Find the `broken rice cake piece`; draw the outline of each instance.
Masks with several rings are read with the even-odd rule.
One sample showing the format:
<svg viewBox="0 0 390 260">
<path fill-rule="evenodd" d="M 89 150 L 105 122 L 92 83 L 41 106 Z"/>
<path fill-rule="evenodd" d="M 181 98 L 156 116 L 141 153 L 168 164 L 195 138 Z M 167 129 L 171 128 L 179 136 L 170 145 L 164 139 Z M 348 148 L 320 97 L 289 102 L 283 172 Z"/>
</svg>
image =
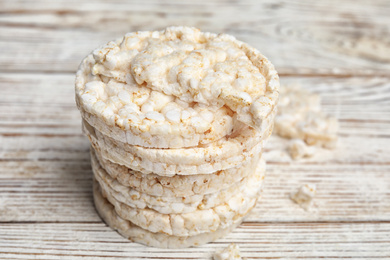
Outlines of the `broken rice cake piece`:
<svg viewBox="0 0 390 260">
<path fill-rule="evenodd" d="M 294 139 L 290 141 L 289 140 L 288 146 L 287 148 L 290 155 L 293 159 L 300 159 L 305 157 L 309 157 L 313 156 L 315 152 L 315 148 L 307 145 L 303 140 L 298 139 Z"/>
<path fill-rule="evenodd" d="M 281 97 L 278 106 L 278 113 L 275 119 L 275 124 L 274 133 L 282 137 L 290 139 L 300 139 L 310 146 L 314 145 L 326 148 L 334 148 L 337 142 L 337 138 L 338 124 L 337 119 L 326 115 L 321 111 L 320 98 L 317 94 L 312 93 L 299 87 L 286 86 L 282 88 L 280 93 Z"/>
<path fill-rule="evenodd" d="M 313 199 L 316 193 L 316 185 L 314 184 L 306 184 L 302 186 L 301 186 L 298 191 L 295 192 L 290 195 L 290 198 L 299 205 L 306 210 L 311 206 L 312 202 Z"/>
<path fill-rule="evenodd" d="M 247 259 L 245 258 L 241 258 L 240 253 L 239 246 L 233 243 L 232 242 L 229 246 L 221 250 L 217 250 L 214 255 L 213 258 L 215 260 L 236 260 Z"/>
</svg>

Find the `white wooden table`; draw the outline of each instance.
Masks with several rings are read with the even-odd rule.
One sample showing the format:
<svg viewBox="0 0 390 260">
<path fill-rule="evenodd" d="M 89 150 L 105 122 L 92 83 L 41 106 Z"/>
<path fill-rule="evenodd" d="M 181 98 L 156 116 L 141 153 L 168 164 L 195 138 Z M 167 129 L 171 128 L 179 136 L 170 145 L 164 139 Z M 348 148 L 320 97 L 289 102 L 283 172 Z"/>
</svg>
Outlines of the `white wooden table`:
<svg viewBox="0 0 390 260">
<path fill-rule="evenodd" d="M 163 1 L 88 1 L 72 0 L 44 1 L 0 0 L 0 259 L 111 259 L 115 258 L 172 259 L 210 259 L 213 251 L 235 241 L 241 248 L 242 255 L 251 259 L 293 258 L 298 259 L 390 259 L 390 5 L 389 1 L 251 1 L 208 0 L 186 1 L 175 0 Z M 324 111 L 338 118 L 341 126 L 339 148 L 302 161 L 292 161 L 281 148 L 281 140 L 272 137 L 267 150 L 268 172 L 262 200 L 244 223 L 230 235 L 213 243 L 197 248 L 174 250 L 155 249 L 129 242 L 104 224 L 94 210 L 91 194 L 91 172 L 88 140 L 81 134 L 80 117 L 74 102 L 73 84 L 75 71 L 82 58 L 94 48 L 129 31 L 160 29 L 168 25 L 192 25 L 207 31 L 230 33 L 260 49 L 276 66 L 280 74 L 282 83 L 298 83 L 322 96 Z M 303 183 L 316 183 L 318 191 L 312 211 L 305 211 L 288 199 L 288 194 Z"/>
</svg>

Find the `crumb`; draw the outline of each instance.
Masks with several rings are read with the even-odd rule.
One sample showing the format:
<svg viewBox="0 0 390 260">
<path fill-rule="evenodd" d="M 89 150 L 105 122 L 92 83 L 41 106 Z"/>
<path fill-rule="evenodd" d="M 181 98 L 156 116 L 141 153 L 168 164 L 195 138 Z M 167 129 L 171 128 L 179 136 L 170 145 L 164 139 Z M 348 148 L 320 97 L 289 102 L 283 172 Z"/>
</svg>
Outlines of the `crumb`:
<svg viewBox="0 0 390 260">
<path fill-rule="evenodd" d="M 221 250 L 217 250 L 214 255 L 213 258 L 215 260 L 236 260 L 247 259 L 245 258 L 241 258 L 239 248 L 237 244 L 231 243 L 229 246 Z"/>
<path fill-rule="evenodd" d="M 300 159 L 305 157 L 309 157 L 313 156 L 315 152 L 315 148 L 313 147 L 308 146 L 305 142 L 299 139 L 292 139 L 288 144 L 288 145 L 287 149 L 292 159 L 293 158 L 295 160 Z"/>
<path fill-rule="evenodd" d="M 316 191 L 316 185 L 312 184 L 306 184 L 302 186 L 301 186 L 298 191 L 295 192 L 290 195 L 290 199 L 291 199 L 299 205 L 306 210 L 311 206 L 313 198 L 314 198 Z"/>
</svg>

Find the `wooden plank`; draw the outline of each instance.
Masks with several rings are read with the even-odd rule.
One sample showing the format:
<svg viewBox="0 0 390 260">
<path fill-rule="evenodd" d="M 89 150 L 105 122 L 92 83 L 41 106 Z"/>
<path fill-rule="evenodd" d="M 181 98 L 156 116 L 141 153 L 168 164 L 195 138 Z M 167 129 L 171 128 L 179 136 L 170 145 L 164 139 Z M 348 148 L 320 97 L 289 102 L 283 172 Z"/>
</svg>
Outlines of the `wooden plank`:
<svg viewBox="0 0 390 260">
<path fill-rule="evenodd" d="M 283 84 L 300 84 L 305 88 L 318 93 L 322 96 L 325 110 L 340 119 L 340 145 L 336 150 L 319 152 L 315 157 L 298 162 L 291 161 L 285 150 L 285 143 L 282 139 L 273 137 L 268 144 L 265 156 L 268 162 L 268 174 L 263 198 L 250 217 L 250 221 L 262 222 L 275 221 L 289 222 L 294 221 L 384 221 L 390 219 L 390 180 L 389 169 L 390 140 L 388 132 L 390 125 L 390 104 L 388 96 L 390 92 L 390 85 L 386 77 L 369 78 L 361 77 L 282 77 Z M 0 73 L 0 174 L 0 221 L 96 221 L 98 218 L 93 209 L 90 187 L 91 175 L 88 150 L 89 144 L 86 138 L 82 136 L 80 126 L 80 116 L 74 104 L 73 83 L 74 77 L 70 74 L 42 74 Z M 307 213 L 288 199 L 288 194 L 304 183 L 317 183 L 318 193 L 315 206 Z"/>
<path fill-rule="evenodd" d="M 250 259 L 274 259 L 278 258 L 289 259 L 293 258 L 304 259 L 390 259 L 390 254 L 388 249 L 390 245 L 390 223 L 384 223 L 292 223 L 288 224 L 274 223 L 261 224 L 255 223 L 245 223 L 226 237 L 215 242 L 196 248 L 170 250 L 146 247 L 128 241 L 101 223 L 17 223 L 0 225 L 0 259 L 62 259 L 66 258 L 77 259 L 96 259 L 100 258 L 111 259 L 210 259 L 215 250 L 226 246 L 232 242 L 237 243 L 241 249 L 241 255 Z"/>
<path fill-rule="evenodd" d="M 74 72 L 82 58 L 94 48 L 108 41 L 121 36 L 128 31 L 158 29 L 174 24 L 197 26 L 206 31 L 223 32 L 230 33 L 258 48 L 274 63 L 281 74 L 322 74 L 387 75 L 390 70 L 390 15 L 390 5 L 388 1 L 329 1 L 322 3 L 307 1 L 290 2 L 276 1 L 240 1 L 232 3 L 231 1 L 203 1 L 191 2 L 165 1 L 158 4 L 154 1 L 135 1 L 131 3 L 124 1 L 107 2 L 103 1 L 85 2 L 61 1 L 49 2 L 41 0 L 27 5 L 24 1 L 3 0 L 0 4 L 0 49 L 6 50 L 0 57 L 0 71 L 63 71 Z"/>
<path fill-rule="evenodd" d="M 157 2 L 153 0 L 137 1 L 87 1 L 65 0 L 53 1 L 39 0 L 29 3 L 22 0 L 2 0 L 0 4 L 0 47 L 3 51 L 0 60 L 0 259 L 209 259 L 215 250 L 233 242 L 241 247 L 242 255 L 251 259 L 297 258 L 302 259 L 390 259 L 390 133 L 390 82 L 390 4 L 387 0 L 365 1 L 261 1 L 200 0 L 195 2 L 171 0 Z M 286 142 L 278 137 L 272 136 L 264 155 L 268 163 L 266 182 L 261 201 L 238 229 L 225 238 L 202 247 L 179 250 L 168 250 L 145 247 L 128 241 L 102 223 L 93 206 L 91 190 L 91 174 L 88 140 L 81 134 L 80 117 L 74 103 L 74 72 L 82 58 L 95 47 L 132 30 L 159 29 L 172 24 L 194 25 L 204 30 L 230 33 L 260 49 L 277 67 L 282 76 L 282 84 L 298 84 L 321 95 L 324 111 L 338 118 L 341 126 L 339 147 L 333 151 L 320 151 L 312 158 L 292 162 L 285 150 Z M 313 206 L 308 212 L 302 209 L 288 198 L 289 193 L 305 183 L 315 183 L 318 190 Z"/>
</svg>

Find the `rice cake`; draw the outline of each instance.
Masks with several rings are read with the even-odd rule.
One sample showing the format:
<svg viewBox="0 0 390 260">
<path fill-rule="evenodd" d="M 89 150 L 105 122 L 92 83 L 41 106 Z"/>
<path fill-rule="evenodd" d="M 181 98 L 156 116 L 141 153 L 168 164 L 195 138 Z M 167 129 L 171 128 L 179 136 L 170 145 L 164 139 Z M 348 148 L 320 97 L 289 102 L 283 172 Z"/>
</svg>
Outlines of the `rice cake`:
<svg viewBox="0 0 390 260">
<path fill-rule="evenodd" d="M 102 193 L 114 207 L 119 216 L 130 221 L 139 226 L 152 232 L 161 232 L 169 235 L 182 236 L 189 236 L 212 231 L 234 224 L 237 219 L 240 219 L 248 213 L 255 205 L 261 190 L 261 185 L 263 178 L 262 173 L 254 175 L 256 179 L 248 184 L 242 193 L 236 194 L 220 205 L 206 210 L 197 210 L 189 213 L 179 214 L 163 214 L 151 209 L 141 209 L 133 208 L 125 204 L 118 201 L 113 197 L 106 190 L 102 189 Z M 259 163 L 259 168 L 261 168 Z"/>
<path fill-rule="evenodd" d="M 133 208 L 116 200 L 108 194 L 105 190 L 101 189 L 103 195 L 114 207 L 116 212 L 121 218 L 125 219 L 142 228 L 154 233 L 161 233 L 169 235 L 186 237 L 196 235 L 202 233 L 214 232 L 221 228 L 225 228 L 234 224 L 242 219 L 255 205 L 258 199 L 257 194 L 250 198 L 240 198 L 237 200 L 236 196 L 224 204 L 207 210 L 198 210 L 193 212 L 181 214 L 162 214 L 150 209 L 141 209 Z"/>
<path fill-rule="evenodd" d="M 140 147 L 134 148 L 129 145 L 122 144 L 102 134 L 84 121 L 83 124 L 83 131 L 89 138 L 94 149 L 100 153 L 102 157 L 109 160 L 114 163 L 120 164 L 137 171 L 147 174 L 153 173 L 162 176 L 205 174 L 209 174 L 215 172 L 239 166 L 248 161 L 254 156 L 262 152 L 264 144 L 272 132 L 273 124 L 270 125 L 266 132 L 260 135 L 252 128 L 246 128 L 234 137 L 227 137 L 218 143 L 212 143 L 203 147 L 185 148 L 179 148 L 172 152 L 173 149 L 166 149 L 144 148 Z M 171 157 L 172 153 L 176 155 L 182 153 L 183 161 L 175 160 L 177 164 L 166 163 Z M 154 162 L 131 152 L 143 150 L 143 154 L 158 154 L 155 156 L 149 156 L 149 158 L 155 158 Z M 198 154 L 196 162 L 191 163 L 192 154 Z M 214 154 L 215 157 L 209 157 L 208 154 Z M 200 155 L 204 155 L 202 160 Z M 186 165 L 184 162 L 190 162 Z"/>
<path fill-rule="evenodd" d="M 129 221 L 126 220 L 120 217 L 116 212 L 113 205 L 109 203 L 105 197 L 101 193 L 99 186 L 94 182 L 93 194 L 94 200 L 94 204 L 101 218 L 113 229 L 118 231 L 123 236 L 134 242 L 150 246 L 162 248 L 185 248 L 205 244 L 218 239 L 229 233 L 241 223 L 242 219 L 238 221 L 234 224 L 225 228 L 220 228 L 213 232 L 202 233 L 194 236 L 180 237 L 167 235 L 162 233 L 154 233 L 147 230 L 143 229 Z"/>
<path fill-rule="evenodd" d="M 117 141 L 114 139 L 104 135 L 99 131 L 95 129 L 96 138 L 105 142 L 114 144 L 118 149 L 123 150 L 145 160 L 147 160 L 153 163 L 180 164 L 200 165 L 209 162 L 226 160 L 233 154 L 240 153 L 245 150 L 250 150 L 258 143 L 262 140 L 267 139 L 270 133 L 269 130 L 273 123 L 276 111 L 273 111 L 262 123 L 264 132 L 260 132 L 252 128 L 243 126 L 235 133 L 226 136 L 212 143 L 195 147 L 169 149 L 147 148 L 140 146 L 131 145 Z M 87 122 L 83 121 L 84 124 L 90 129 Z"/>
<path fill-rule="evenodd" d="M 204 33 L 193 27 L 169 27 L 162 31 L 129 33 L 124 37 L 105 45 L 86 57 L 81 64 L 76 76 L 76 102 L 82 114 L 91 125 L 112 138 L 124 143 L 156 148 L 176 148 L 196 146 L 213 142 L 231 132 L 238 121 L 262 131 L 262 121 L 274 110 L 278 99 L 279 79 L 276 71 L 271 63 L 257 50 L 227 34 Z M 223 116 L 213 116 L 218 114 Z"/>
<path fill-rule="evenodd" d="M 171 177 L 157 175 L 152 173 L 148 174 L 133 170 L 122 165 L 114 163 L 102 157 L 91 148 L 92 164 L 96 159 L 110 176 L 118 181 L 122 185 L 132 188 L 140 192 L 155 196 L 175 197 L 179 197 L 195 195 L 203 195 L 219 191 L 226 188 L 232 184 L 240 181 L 254 170 L 261 156 L 261 153 L 257 154 L 248 161 L 236 167 L 218 171 L 210 174 L 184 175 L 175 175 Z"/>
<path fill-rule="evenodd" d="M 146 194 L 120 184 L 107 173 L 99 164 L 96 160 L 93 160 L 92 166 L 93 168 L 95 178 L 99 183 L 100 187 L 107 193 L 116 200 L 131 207 L 139 209 L 152 209 L 163 214 L 176 214 L 193 212 L 197 210 L 203 210 L 213 208 L 224 203 L 233 197 L 244 193 L 246 189 L 255 183 L 260 189 L 265 173 L 265 165 L 264 161 L 259 162 L 256 168 L 252 170 L 249 176 L 236 183 L 230 183 L 229 187 L 216 192 L 205 195 L 186 195 L 182 197 L 175 197 L 153 196 Z"/>
</svg>

